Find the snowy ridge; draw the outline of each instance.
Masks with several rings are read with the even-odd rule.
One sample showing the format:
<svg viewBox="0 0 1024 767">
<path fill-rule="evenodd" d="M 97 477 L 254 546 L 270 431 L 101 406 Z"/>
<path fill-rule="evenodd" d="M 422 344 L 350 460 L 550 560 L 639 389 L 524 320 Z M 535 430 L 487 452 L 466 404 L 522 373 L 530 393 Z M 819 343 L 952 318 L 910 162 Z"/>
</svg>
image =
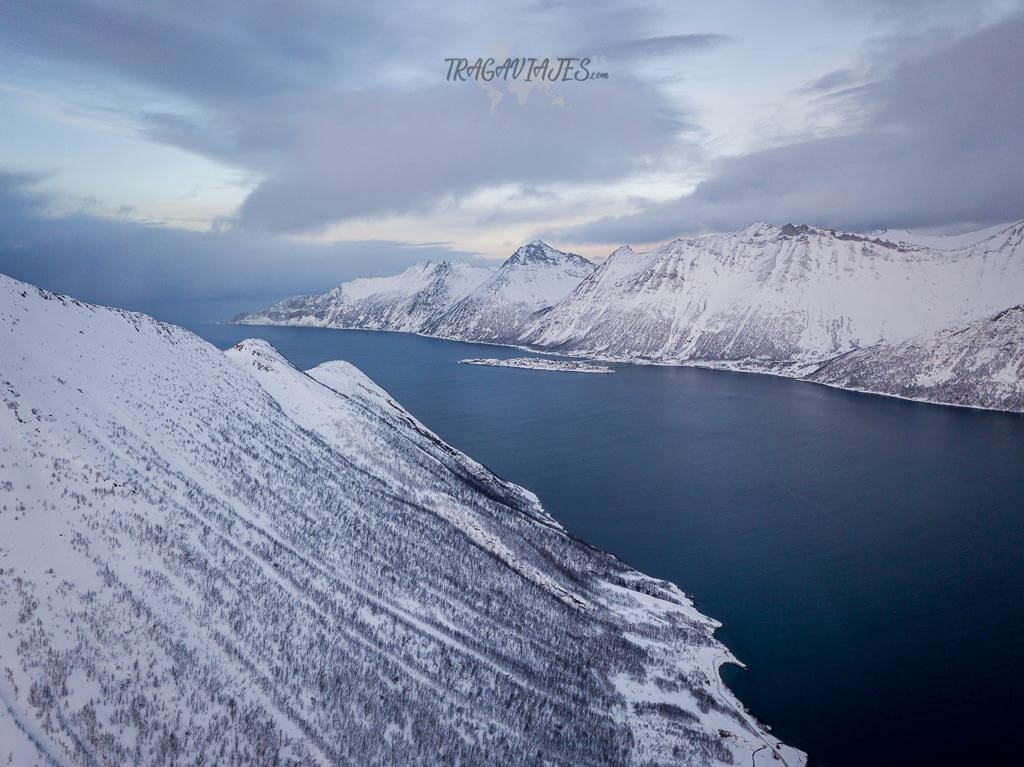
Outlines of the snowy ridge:
<svg viewBox="0 0 1024 767">
<path fill-rule="evenodd" d="M 1024 412 L 1024 306 L 1016 306 L 965 326 L 944 329 L 936 333 L 917 337 L 895 344 L 883 344 L 855 351 L 831 360 L 807 379 L 847 389 L 874 393 L 883 393 L 909 399 L 945 404 Z"/>
<path fill-rule="evenodd" d="M 915 246 L 945 251 L 950 250 L 958 250 L 970 247 L 986 239 L 1001 234 L 1007 227 L 1006 223 L 979 230 L 971 231 L 955 234 L 932 234 L 909 230 L 880 230 L 870 233 L 868 236 L 905 246 Z"/>
<path fill-rule="evenodd" d="M 240 314 L 232 321 L 241 324 L 264 325 L 287 325 L 386 330 L 416 332 L 431 318 L 443 312 L 468 294 L 491 274 L 490 269 L 453 261 L 419 263 L 398 274 L 386 277 L 358 278 L 344 283 L 325 294 L 289 298 L 262 311 Z"/>
<path fill-rule="evenodd" d="M 92 306 L 0 276 L 0 680 L 0 760 L 16 764 L 549 764 L 644 763 L 773 764 L 776 744 L 719 683 L 716 666 L 730 655 L 713 636 L 715 626 L 674 585 L 649 578 L 566 534 L 530 493 L 498 478 L 436 437 L 350 364 L 332 361 L 303 374 L 263 341 L 245 341 L 225 354 L 186 331 L 138 314 Z M 804 755 L 780 746 L 783 764 L 804 764 Z"/>
<path fill-rule="evenodd" d="M 239 314 L 232 321 L 239 324 L 316 326 L 321 327 L 402 331 L 453 339 L 508 343 L 515 341 L 535 315 L 558 302 L 595 269 L 595 265 L 578 255 L 559 251 L 537 239 L 520 248 L 496 270 L 454 262 L 427 262 L 390 277 L 357 279 L 344 283 L 326 294 L 290 298 L 259 312 Z"/>
<path fill-rule="evenodd" d="M 421 332 L 430 335 L 461 340 L 507 343 L 515 342 L 536 314 L 560 301 L 597 267 L 579 255 L 556 250 L 540 240 L 534 240 L 518 249 L 489 279 L 445 312 L 425 325 Z"/>
<path fill-rule="evenodd" d="M 644 254 L 620 247 L 564 300 L 536 320 L 519 341 L 527 347 L 599 359 L 667 364 L 691 364 L 796 377 L 810 376 L 827 362 L 864 349 L 874 349 L 873 392 L 898 395 L 914 387 L 897 380 L 931 375 L 927 358 L 884 349 L 912 338 L 917 346 L 933 344 L 950 360 L 958 329 L 1024 301 L 1024 222 L 950 239 L 946 251 L 883 239 L 883 233 L 869 236 L 805 227 L 755 224 L 740 232 L 674 241 Z M 991 346 L 963 352 L 978 355 L 979 365 L 954 365 L 945 393 L 920 387 L 922 399 L 1020 411 L 1015 393 L 1022 385 L 1020 373 L 1010 382 L 1011 368 L 991 368 L 983 360 L 1000 352 Z M 844 377 L 834 370 L 834 385 L 849 388 Z M 990 344 L 1000 343 L 1001 334 L 992 329 Z M 985 332 L 972 336 L 974 343 L 985 344 Z M 894 366 L 888 372 L 879 368 L 886 359 Z"/>
<path fill-rule="evenodd" d="M 603 357 L 673 363 L 692 361 L 744 361 L 754 369 L 808 373 L 833 356 L 877 343 L 898 340 L 978 318 L 1020 302 L 1024 288 L 1024 223 L 1009 227 L 967 249 L 945 252 L 899 246 L 865 236 L 804 227 L 757 224 L 739 232 L 674 241 L 645 254 L 619 249 L 567 298 L 538 320 L 522 339 L 537 347 Z"/>
</svg>

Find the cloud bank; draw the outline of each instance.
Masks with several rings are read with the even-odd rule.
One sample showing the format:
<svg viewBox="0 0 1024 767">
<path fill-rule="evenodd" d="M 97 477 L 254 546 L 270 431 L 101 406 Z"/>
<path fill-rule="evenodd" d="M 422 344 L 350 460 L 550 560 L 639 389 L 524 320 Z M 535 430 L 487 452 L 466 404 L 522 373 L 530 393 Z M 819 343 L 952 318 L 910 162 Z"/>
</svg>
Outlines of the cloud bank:
<svg viewBox="0 0 1024 767">
<path fill-rule="evenodd" d="M 852 74 L 845 71 L 830 73 L 810 85 L 811 90 L 831 92 L 829 108 L 866 117 L 850 132 L 798 142 L 725 160 L 689 194 L 672 201 L 650 205 L 637 214 L 609 217 L 553 234 L 577 242 L 650 242 L 697 231 L 736 229 L 757 220 L 797 222 L 859 230 L 887 227 L 950 227 L 999 223 L 1024 217 L 1024 44 L 1024 16 L 1017 15 L 919 58 L 899 64 L 883 79 L 852 88 Z"/>
<path fill-rule="evenodd" d="M 756 220 L 804 222 L 853 229 L 982 225 L 1024 217 L 1024 84 L 1024 17 L 994 14 L 995 2 L 825 3 L 737 7 L 707 4 L 511 0 L 496 11 L 474 2 L 359 4 L 314 1 L 290 5 L 271 0 L 202 0 L 145 4 L 124 0 L 85 0 L 45 3 L 10 0 L 1 12 L 0 61 L 6 79 L 0 89 L 34 91 L 81 107 L 92 129 L 131 132 L 151 155 L 157 143 L 167 166 L 178 149 L 216 161 L 196 164 L 208 191 L 206 212 L 233 210 L 213 232 L 191 233 L 85 215 L 47 218 L 30 176 L 1 178 L 0 269 L 104 301 L 159 291 L 203 295 L 321 290 L 356 272 L 383 273 L 448 250 L 402 246 L 418 238 L 401 228 L 420 225 L 431 240 L 459 236 L 488 253 L 481 237 L 547 236 L 565 244 L 646 243 L 698 231 L 736 229 Z M 609 80 L 550 87 L 444 83 L 445 57 L 450 56 L 596 56 L 610 72 Z M 137 175 L 119 178 L 133 190 L 154 200 L 102 199 L 106 211 L 158 208 L 207 222 L 200 203 L 174 206 L 184 173 L 144 162 Z M 770 54 L 788 51 L 830 64 L 790 80 L 784 67 L 760 79 L 759 68 L 779 64 Z M 292 234 L 339 236 L 340 231 L 382 239 L 323 246 L 295 243 Z M 854 51 L 853 37 L 873 66 L 814 53 L 842 42 Z M 70 195 L 89 196 L 96 163 L 85 163 Z M 709 93 L 717 118 L 693 105 L 689 93 Z M 728 143 L 732 131 L 744 138 L 763 123 L 768 139 Z M 46 153 L 24 167 L 51 171 Z M 106 146 L 90 132 L 82 152 Z M 720 144 L 757 148 L 725 156 Z M 708 128 L 714 118 L 749 123 Z M 775 87 L 792 87 L 781 105 Z"/>
<path fill-rule="evenodd" d="M 280 298 L 293 294 L 319 292 L 353 277 L 391 274 L 422 260 L 452 258 L 474 260 L 473 255 L 436 244 L 414 247 L 395 242 L 347 242 L 328 245 L 303 244 L 270 237 L 254 237 L 242 232 L 195 232 L 140 224 L 82 214 L 54 218 L 44 214 L 47 199 L 33 191 L 34 177 L 22 174 L 0 174 L 0 273 L 60 292 L 103 304 L 132 305 L 165 299 L 236 297 Z"/>
</svg>

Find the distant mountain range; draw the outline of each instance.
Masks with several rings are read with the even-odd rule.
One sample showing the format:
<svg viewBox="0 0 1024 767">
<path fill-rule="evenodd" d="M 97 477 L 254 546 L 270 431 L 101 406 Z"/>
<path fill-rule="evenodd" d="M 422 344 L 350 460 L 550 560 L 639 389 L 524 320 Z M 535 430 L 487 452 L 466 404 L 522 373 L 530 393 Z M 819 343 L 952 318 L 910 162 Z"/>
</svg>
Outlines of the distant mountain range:
<svg viewBox="0 0 1024 767">
<path fill-rule="evenodd" d="M 505 343 L 522 334 L 536 314 L 563 299 L 597 267 L 581 256 L 556 250 L 540 241 L 533 241 L 520 248 L 496 270 L 450 261 L 420 263 L 392 277 L 361 278 L 344 283 L 323 295 L 292 297 L 259 312 L 239 314 L 233 321 L 240 324 L 269 324 L 406 331 L 453 339 Z"/>
<path fill-rule="evenodd" d="M 262 340 L 247 340 L 223 353 L 186 330 L 137 314 L 88 304 L 0 276 L 0 763 L 17 765 L 590 765 L 599 764 L 804 765 L 806 756 L 779 743 L 744 710 L 718 676 L 718 666 L 732 656 L 713 636 L 717 623 L 699 613 L 677 586 L 648 577 L 566 533 L 531 493 L 498 477 L 436 436 L 352 365 L 335 360 L 302 373 Z M 401 322 L 422 309 L 410 285 L 450 303 L 469 271 L 427 269 L 373 286 L 401 298 L 403 316 L 370 313 L 366 287 L 341 289 L 336 309 L 359 303 L 375 323 Z"/>
<path fill-rule="evenodd" d="M 305 324 L 337 328 L 367 327 L 408 331 L 454 339 L 524 346 L 545 352 L 627 362 L 698 365 L 784 375 L 832 385 L 945 403 L 1021 411 L 1024 377 L 1019 350 L 1023 331 L 1019 312 L 1000 313 L 1024 302 L 1024 222 L 951 237 L 887 231 L 859 234 L 805 226 L 756 224 L 737 232 L 676 240 L 644 253 L 621 247 L 598 266 L 535 240 L 522 247 L 495 272 L 485 272 L 475 287 L 416 293 L 418 313 L 410 313 L 393 296 L 417 291 L 416 282 L 403 276 L 421 270 L 438 269 L 471 277 L 451 263 L 422 265 L 390 279 L 410 284 L 406 291 L 361 294 L 359 307 L 374 306 L 366 323 L 348 298 L 327 300 L 360 280 L 346 283 L 325 296 L 293 298 L 261 312 L 240 315 L 233 321 L 254 324 Z"/>
</svg>

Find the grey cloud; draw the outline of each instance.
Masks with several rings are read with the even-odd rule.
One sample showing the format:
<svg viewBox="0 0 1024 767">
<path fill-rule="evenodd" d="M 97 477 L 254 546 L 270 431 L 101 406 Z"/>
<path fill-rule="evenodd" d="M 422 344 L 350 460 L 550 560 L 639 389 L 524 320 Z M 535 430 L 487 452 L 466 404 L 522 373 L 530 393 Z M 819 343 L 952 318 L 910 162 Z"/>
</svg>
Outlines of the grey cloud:
<svg viewBox="0 0 1024 767">
<path fill-rule="evenodd" d="M 204 155 L 264 179 L 238 211 L 237 223 L 248 230 L 310 231 L 351 217 L 423 209 L 489 184 L 587 181 L 618 178 L 671 148 L 691 122 L 654 87 L 615 70 L 608 81 L 562 85 L 557 91 L 565 106 L 552 105 L 552 94 L 535 89 L 522 107 L 511 92 L 492 114 L 488 95 L 472 83 L 444 84 L 444 55 L 489 55 L 502 41 L 513 45 L 512 55 L 588 55 L 615 34 L 629 39 L 625 49 L 666 50 L 714 45 L 719 36 L 695 34 L 643 39 L 641 32 L 657 9 L 626 2 L 509 2 L 501 14 L 485 13 L 471 0 L 432 6 L 428 14 L 390 5 L 317 2 L 284 5 L 274 0 L 186 0 L 172 4 L 140 4 L 126 0 L 80 0 L 74 3 L 38 3 L 14 0 L 3 9 L 0 41 L 9 51 L 61 61 L 64 65 L 154 87 L 185 98 L 189 106 L 131 115 L 143 138 Z M 435 65 L 434 79 L 424 86 L 423 74 Z M 520 40 L 506 38 L 512 19 Z"/>
<path fill-rule="evenodd" d="M 34 190 L 34 186 L 45 178 L 39 174 L 20 173 L 0 170 L 0 210 L 4 210 L 4 218 L 9 220 L 39 215 L 47 203 L 46 197 Z"/>
<path fill-rule="evenodd" d="M 0 35 L 17 50 L 43 52 L 49 56 L 81 62 L 114 72 L 127 73 L 145 82 L 173 90 L 219 98 L 272 91 L 285 87 L 297 74 L 284 64 L 288 60 L 271 49 L 261 51 L 263 39 L 256 40 L 245 27 L 238 27 L 236 35 L 228 36 L 211 31 L 200 15 L 188 16 L 185 5 L 178 8 L 179 14 L 134 3 L 126 4 L 96 2 L 85 0 L 71 4 L 11 0 L 4 9 L 6 20 L 0 27 Z"/>
<path fill-rule="evenodd" d="M 476 259 L 472 254 L 452 250 L 439 243 L 414 246 L 382 241 L 350 242 L 328 245 L 296 243 L 270 237 L 255 238 L 239 232 L 192 232 L 79 214 L 54 218 L 43 215 L 48 200 L 32 190 L 37 177 L 0 172 L 0 209 L 6 213 L 0 220 L 0 273 L 88 300 L 116 305 L 141 306 L 153 300 L 253 296 L 269 300 L 300 293 L 320 292 L 354 276 L 391 274 L 421 260 L 444 258 Z"/>
<path fill-rule="evenodd" d="M 828 4 L 848 14 L 861 16 L 866 15 L 882 21 L 890 22 L 901 26 L 909 24 L 959 23 L 979 19 L 987 12 L 1000 10 L 1008 6 L 1020 6 L 1019 0 L 947 0 L 827 0 Z"/>
<path fill-rule="evenodd" d="M 602 219 L 557 235 L 579 242 L 654 241 L 687 232 L 738 228 L 755 220 L 794 221 L 853 229 L 910 226 L 947 226 L 996 223 L 1024 218 L 1024 132 L 1020 129 L 1024 106 L 1024 45 L 1024 16 L 1017 15 L 916 60 L 903 63 L 882 81 L 852 91 L 849 97 L 866 117 L 864 127 L 849 135 L 810 140 L 727 160 L 691 194 L 668 203 L 652 205 L 636 215 Z"/>
<path fill-rule="evenodd" d="M 240 210 L 239 222 L 245 227 L 284 231 L 310 231 L 334 221 L 375 213 L 425 210 L 443 198 L 465 194 L 484 185 L 512 182 L 582 181 L 617 178 L 642 166 L 648 159 L 674 147 L 686 123 L 650 86 L 622 77 L 615 80 L 569 84 L 550 92 L 537 88 L 521 103 L 515 94 L 506 92 L 493 112 L 488 93 L 471 83 L 455 83 L 409 91 L 379 90 L 357 92 L 315 109 L 315 120 L 289 120 L 290 137 L 277 170 L 251 193 Z"/>
<path fill-rule="evenodd" d="M 237 142 L 232 129 L 221 131 L 211 124 L 201 124 L 185 116 L 174 113 L 162 112 L 143 112 L 137 116 L 141 135 L 146 139 L 195 152 L 210 157 L 227 158 L 237 154 Z"/>
<path fill-rule="evenodd" d="M 9 54 L 32 55 L 86 67 L 161 88 L 211 106 L 260 108 L 260 100 L 273 95 L 333 92 L 379 86 L 388 80 L 415 72 L 421 75 L 435 65 L 442 71 L 444 55 L 488 56 L 488 49 L 508 42 L 511 22 L 529 47 L 512 55 L 584 55 L 611 34 L 635 34 L 656 11 L 627 2 L 572 2 L 549 4 L 510 0 L 498 14 L 481 8 L 475 0 L 457 0 L 420 9 L 401 3 L 353 3 L 318 0 L 288 4 L 275 0 L 183 0 L 173 3 L 139 3 L 134 0 L 8 0 L 0 13 L 0 39 Z M 550 50 L 569 41 L 573 50 Z"/>
<path fill-rule="evenodd" d="M 277 0 L 183 0 L 173 3 L 139 3 L 134 0 L 58 0 L 42 3 L 31 0 L 8 0 L 0 13 L 0 40 L 11 54 L 33 55 L 83 68 L 76 75 L 86 78 L 94 71 L 156 87 L 201 103 L 223 108 L 255 103 L 269 95 L 365 82 L 379 62 L 383 45 L 402 52 L 403 30 L 392 27 L 387 4 L 359 4 L 326 2 L 282 3 Z"/>
<path fill-rule="evenodd" d="M 605 52 L 612 57 L 625 56 L 629 57 L 664 56 L 710 49 L 723 44 L 732 39 L 727 35 L 712 33 L 700 33 L 698 34 L 682 34 L 627 40 L 611 44 L 606 47 Z"/>
<path fill-rule="evenodd" d="M 813 93 L 818 92 L 828 92 L 847 87 L 857 81 L 857 75 L 852 69 L 839 69 L 825 74 L 806 84 L 802 89 L 805 92 Z"/>
</svg>

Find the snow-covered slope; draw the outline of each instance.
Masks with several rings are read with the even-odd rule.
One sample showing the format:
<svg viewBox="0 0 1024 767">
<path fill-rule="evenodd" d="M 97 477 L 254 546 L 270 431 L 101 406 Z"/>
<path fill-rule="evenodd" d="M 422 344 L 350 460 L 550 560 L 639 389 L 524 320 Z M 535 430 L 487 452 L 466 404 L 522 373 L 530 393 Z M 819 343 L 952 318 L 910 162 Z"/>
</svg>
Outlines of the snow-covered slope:
<svg viewBox="0 0 1024 767">
<path fill-rule="evenodd" d="M 516 342 L 528 323 L 536 313 L 555 304 L 569 294 L 580 282 L 594 271 L 595 265 L 581 256 L 556 250 L 540 240 L 534 240 L 521 247 L 485 282 L 449 309 L 426 324 L 421 331 L 431 335 L 462 340 L 508 343 Z"/>
<path fill-rule="evenodd" d="M 869 234 L 871 237 L 901 245 L 916 246 L 945 251 L 952 250 L 958 250 L 972 246 L 990 237 L 998 234 L 1007 228 L 1007 224 L 1001 224 L 979 230 L 968 231 L 957 234 L 939 234 L 907 230 L 878 230 Z"/>
<path fill-rule="evenodd" d="M 398 274 L 386 277 L 360 278 L 346 282 L 322 295 L 292 297 L 259 312 L 239 314 L 233 321 L 240 324 L 267 325 L 289 325 L 371 329 L 416 332 L 429 320 L 452 306 L 485 280 L 492 274 L 491 269 L 450 261 L 419 263 Z"/>
<path fill-rule="evenodd" d="M 729 654 L 712 636 L 714 627 L 674 585 L 651 579 L 566 534 L 529 492 L 501 480 L 436 437 L 351 365 L 334 361 L 302 374 L 263 341 L 245 341 L 225 354 L 186 331 L 140 315 L 89 305 L 0 276 L 0 695 L 0 764 L 301 764 L 773 764 L 774 741 L 745 714 L 717 677 L 716 667 Z M 783 764 L 802 764 L 803 755 L 782 747 Z"/>
<path fill-rule="evenodd" d="M 807 379 L 848 389 L 888 394 L 932 402 L 1024 412 L 1024 306 L 1016 306 L 965 326 L 950 328 L 894 344 L 882 344 L 854 351 L 831 360 Z"/>
<path fill-rule="evenodd" d="M 836 355 L 882 342 L 892 342 L 975 320 L 1024 300 L 1024 225 L 1024 221 L 990 234 L 966 248 L 941 251 L 864 236 L 806 227 L 753 225 L 740 232 L 674 241 L 644 254 L 621 247 L 559 304 L 536 320 L 520 341 L 540 348 L 623 360 L 722 364 L 742 369 L 805 374 Z"/>
</svg>

